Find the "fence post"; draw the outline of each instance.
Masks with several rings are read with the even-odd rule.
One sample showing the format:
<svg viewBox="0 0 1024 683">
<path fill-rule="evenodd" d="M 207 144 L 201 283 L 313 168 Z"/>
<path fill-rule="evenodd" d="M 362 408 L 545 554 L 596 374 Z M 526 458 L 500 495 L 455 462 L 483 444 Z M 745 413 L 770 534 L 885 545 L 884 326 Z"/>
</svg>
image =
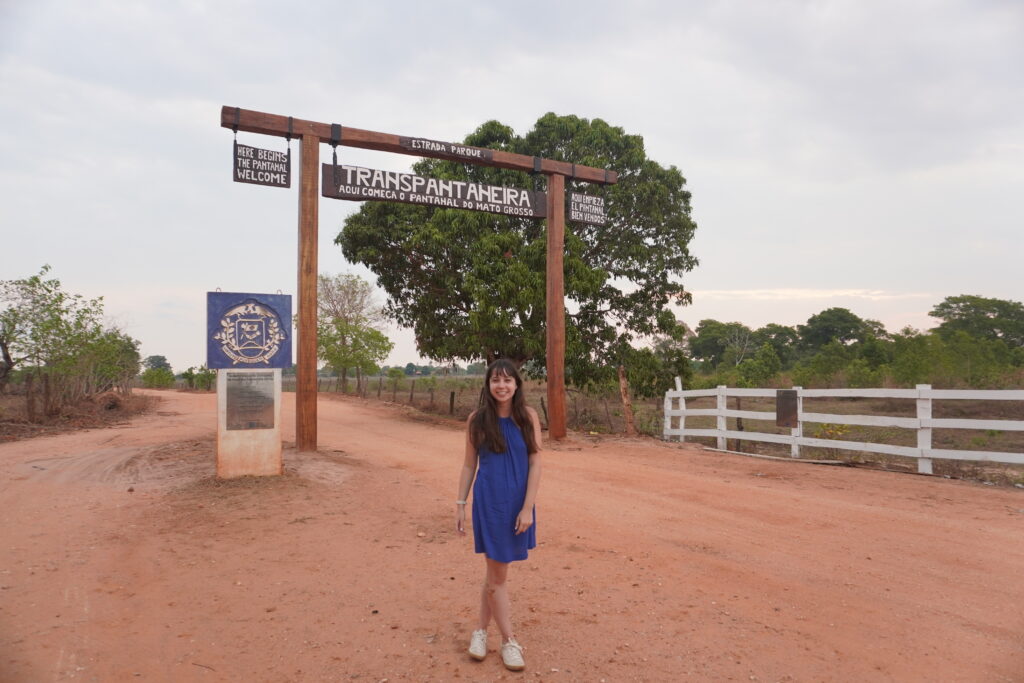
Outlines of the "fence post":
<svg viewBox="0 0 1024 683">
<path fill-rule="evenodd" d="M 727 427 L 727 420 L 725 414 L 727 407 L 727 385 L 717 385 L 716 408 L 716 429 L 720 432 L 726 431 Z M 726 437 L 724 435 L 716 437 L 716 445 L 719 450 L 726 450 Z"/>
<path fill-rule="evenodd" d="M 414 378 L 411 382 L 409 398 L 409 402 L 412 406 L 414 397 L 415 380 Z"/>
<path fill-rule="evenodd" d="M 671 437 L 672 421 L 672 411 L 673 399 L 668 391 L 667 391 L 664 398 L 663 411 L 664 409 L 663 434 L 663 441 L 669 441 Z M 607 411 L 607 401 L 605 405 Z"/>
<path fill-rule="evenodd" d="M 919 393 L 916 403 L 917 411 L 917 417 L 919 421 L 932 419 L 932 400 L 930 396 L 922 397 L 923 392 L 930 392 L 931 384 L 919 384 L 915 386 Z M 932 428 L 923 426 L 919 423 L 917 434 L 917 447 L 921 452 L 921 456 L 924 456 L 925 451 L 932 448 Z M 932 474 L 932 458 L 918 456 L 918 473 L 925 474 Z"/>
<path fill-rule="evenodd" d="M 802 438 L 802 416 L 803 412 L 802 399 L 802 387 L 796 386 L 792 388 L 797 391 L 797 426 L 791 429 L 792 442 L 791 443 L 791 457 L 795 458 L 799 458 L 800 454 L 800 448 L 799 439 Z"/>
<path fill-rule="evenodd" d="M 674 434 L 670 433 L 673 431 L 672 419 L 674 410 L 673 407 L 673 399 L 667 392 L 664 403 L 665 419 L 664 417 L 663 439 L 669 441 L 673 435 L 678 437 L 679 442 L 685 442 L 685 415 L 681 414 L 685 411 L 685 398 L 681 396 L 677 397 L 679 403 L 678 426 L 678 431 Z M 675 379 L 675 389 L 678 393 L 682 391 L 681 379 L 677 376 Z"/>
<path fill-rule="evenodd" d="M 678 399 L 679 412 L 680 412 L 678 424 L 679 434 L 679 442 L 685 442 L 685 398 L 681 396 Z M 675 379 L 675 386 L 677 391 L 682 392 L 683 389 L 680 377 L 676 376 Z"/>
<path fill-rule="evenodd" d="M 383 375 L 379 376 L 379 381 L 377 393 L 377 398 L 380 399 L 381 397 L 382 388 L 383 384 Z"/>
<path fill-rule="evenodd" d="M 454 408 L 456 392 L 451 390 L 449 400 L 449 413 L 451 416 L 454 412 Z"/>
</svg>

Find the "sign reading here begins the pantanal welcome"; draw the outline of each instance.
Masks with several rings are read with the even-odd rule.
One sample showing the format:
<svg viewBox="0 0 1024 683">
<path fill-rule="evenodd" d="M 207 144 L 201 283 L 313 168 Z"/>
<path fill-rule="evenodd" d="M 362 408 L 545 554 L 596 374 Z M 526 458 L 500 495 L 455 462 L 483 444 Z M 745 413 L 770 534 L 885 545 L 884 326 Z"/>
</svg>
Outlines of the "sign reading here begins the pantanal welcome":
<svg viewBox="0 0 1024 683">
<path fill-rule="evenodd" d="M 546 216 L 546 193 L 538 191 L 432 178 L 408 174 L 344 165 L 326 164 L 322 165 L 322 196 L 359 201 L 389 201 L 482 211 L 511 216 L 542 218 Z"/>
<path fill-rule="evenodd" d="M 234 147 L 234 181 L 270 186 L 286 188 L 290 187 L 290 153 L 253 147 L 235 142 Z"/>
</svg>

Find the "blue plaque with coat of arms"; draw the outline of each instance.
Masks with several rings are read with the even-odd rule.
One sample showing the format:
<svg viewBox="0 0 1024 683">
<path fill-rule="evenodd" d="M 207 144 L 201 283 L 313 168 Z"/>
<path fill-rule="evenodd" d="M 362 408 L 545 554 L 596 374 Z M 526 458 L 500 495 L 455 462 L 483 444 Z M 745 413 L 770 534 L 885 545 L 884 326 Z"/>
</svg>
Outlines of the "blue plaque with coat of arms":
<svg viewBox="0 0 1024 683">
<path fill-rule="evenodd" d="M 292 323 L 291 296 L 278 294 L 207 292 L 207 367 L 212 369 L 271 368 L 285 368 L 292 366 L 291 329 Z"/>
</svg>

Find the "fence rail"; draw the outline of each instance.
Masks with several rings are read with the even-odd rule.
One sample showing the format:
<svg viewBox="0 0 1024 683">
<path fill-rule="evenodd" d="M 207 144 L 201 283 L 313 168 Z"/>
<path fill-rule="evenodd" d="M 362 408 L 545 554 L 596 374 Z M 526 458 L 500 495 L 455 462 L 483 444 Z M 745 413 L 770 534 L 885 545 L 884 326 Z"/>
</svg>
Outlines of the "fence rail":
<svg viewBox="0 0 1024 683">
<path fill-rule="evenodd" d="M 914 389 L 806 389 L 794 387 L 797 394 L 797 425 L 787 434 L 733 430 L 727 429 L 727 417 L 775 422 L 777 413 L 771 412 L 728 409 L 727 404 L 728 397 L 775 398 L 775 389 L 742 389 L 723 386 L 705 390 L 683 390 L 677 378 L 676 389 L 665 392 L 663 439 L 684 441 L 686 437 L 714 437 L 718 448 L 725 451 L 727 439 L 765 442 L 790 445 L 790 456 L 799 458 L 801 446 L 871 452 L 917 458 L 918 472 L 932 474 L 932 459 L 966 460 L 1016 464 L 1024 464 L 1024 453 L 934 448 L 932 442 L 932 429 L 954 429 L 1024 431 L 1024 420 L 948 419 L 932 417 L 933 402 L 939 400 L 979 400 L 1024 401 L 1024 390 L 937 390 L 928 385 L 919 385 Z M 916 401 L 916 416 L 852 415 L 803 412 L 804 398 L 879 398 L 912 399 Z M 805 423 L 852 425 L 876 427 L 892 427 L 917 431 L 917 445 L 912 447 L 878 443 L 807 437 L 803 433 Z M 716 428 L 686 428 L 686 418 L 699 416 L 716 418 Z M 716 408 L 686 409 L 686 398 L 715 397 Z"/>
</svg>

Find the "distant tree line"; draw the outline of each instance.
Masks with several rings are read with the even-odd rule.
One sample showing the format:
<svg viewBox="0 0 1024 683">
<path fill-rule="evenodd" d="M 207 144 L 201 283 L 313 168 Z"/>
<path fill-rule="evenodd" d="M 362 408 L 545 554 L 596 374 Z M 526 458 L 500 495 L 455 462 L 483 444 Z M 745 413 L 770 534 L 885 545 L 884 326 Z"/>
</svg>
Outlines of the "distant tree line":
<svg viewBox="0 0 1024 683">
<path fill-rule="evenodd" d="M 1024 379 L 1024 306 L 1019 302 L 972 295 L 948 296 L 928 313 L 940 323 L 928 332 L 908 327 L 890 334 L 880 322 L 861 318 L 846 308 L 830 308 L 810 317 L 805 324 L 793 327 L 772 323 L 755 330 L 737 322 L 722 322 L 711 319 L 701 320 L 687 344 L 694 366 L 693 386 L 779 386 L 788 385 L 823 388 L 840 387 L 908 387 L 923 383 L 939 387 L 995 388 L 1020 385 Z"/>
</svg>

